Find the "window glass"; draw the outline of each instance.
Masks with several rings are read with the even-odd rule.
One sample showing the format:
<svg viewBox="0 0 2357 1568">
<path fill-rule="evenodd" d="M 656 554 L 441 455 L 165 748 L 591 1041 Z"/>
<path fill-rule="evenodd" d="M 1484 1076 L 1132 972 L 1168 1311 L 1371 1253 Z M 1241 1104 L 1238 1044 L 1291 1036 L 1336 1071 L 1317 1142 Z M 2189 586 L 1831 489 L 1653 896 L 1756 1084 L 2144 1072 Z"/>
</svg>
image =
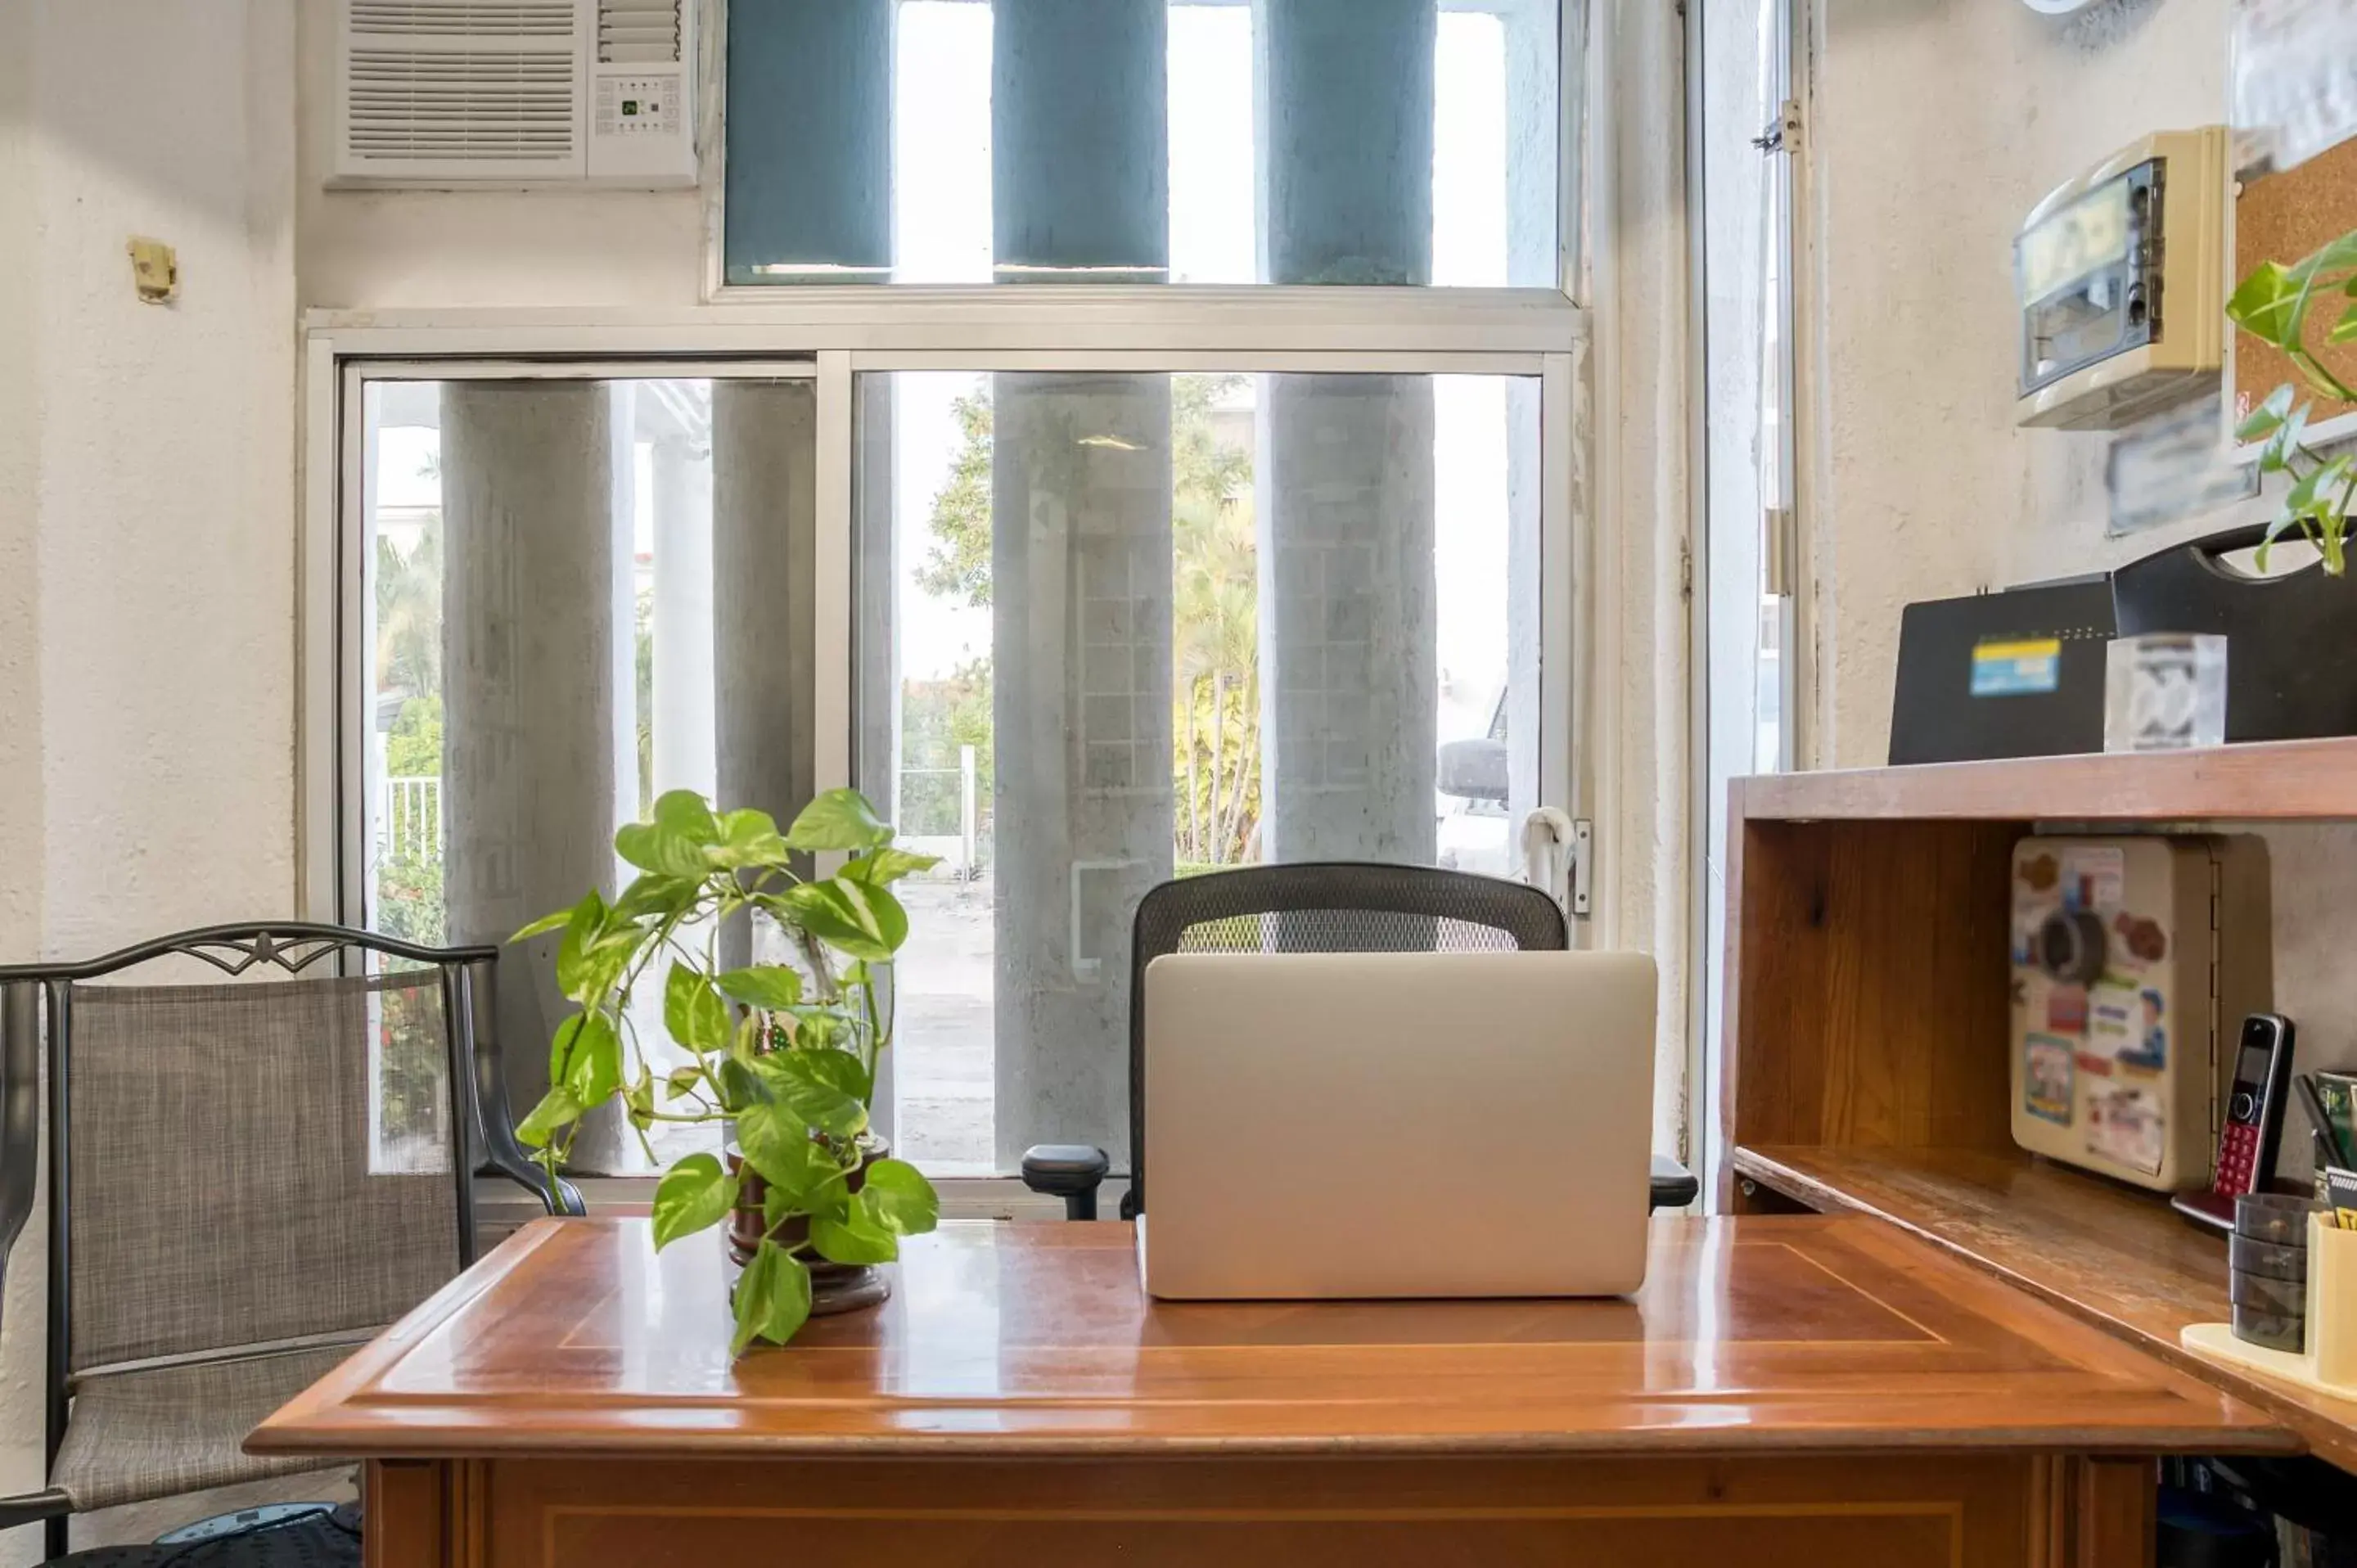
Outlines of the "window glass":
<svg viewBox="0 0 2357 1568">
<path fill-rule="evenodd" d="M 514 930 L 597 889 L 610 897 L 635 874 L 613 852 L 616 827 L 644 816 L 659 793 L 680 787 L 789 818 L 811 792 L 813 702 L 810 599 L 814 528 L 815 397 L 809 380 L 546 380 L 367 382 L 361 527 L 364 686 L 361 915 L 370 929 L 428 944 L 500 946 L 495 1018 L 515 1106 L 534 1104 L 544 1089 L 548 1040 L 568 1009 L 554 984 L 554 936 L 510 946 Z M 575 1145 L 575 1159 L 593 1170 L 644 1169 L 649 1148 L 604 1112 Z M 643 988 L 638 1039 L 659 1071 L 668 1064 L 659 986 Z M 743 933 L 688 931 L 684 940 L 742 941 Z"/>
<path fill-rule="evenodd" d="M 942 866 L 901 886 L 912 932 L 896 970 L 896 1141 L 934 1174 L 1003 1173 L 1032 1142 L 1096 1143 L 1126 1158 L 1129 923 L 1139 897 L 1156 883 L 1222 866 L 1280 860 L 1378 859 L 1511 875 L 1519 865 L 1513 825 L 1536 804 L 1540 563 L 1536 381 L 1512 376 L 1030 372 L 869 374 L 859 379 L 859 782 Z"/>
<path fill-rule="evenodd" d="M 1558 0 L 829 0 L 829 4 L 733 5 L 728 25 L 726 274 L 729 284 L 1116 281 L 1554 287 L 1557 281 Z"/>
</svg>

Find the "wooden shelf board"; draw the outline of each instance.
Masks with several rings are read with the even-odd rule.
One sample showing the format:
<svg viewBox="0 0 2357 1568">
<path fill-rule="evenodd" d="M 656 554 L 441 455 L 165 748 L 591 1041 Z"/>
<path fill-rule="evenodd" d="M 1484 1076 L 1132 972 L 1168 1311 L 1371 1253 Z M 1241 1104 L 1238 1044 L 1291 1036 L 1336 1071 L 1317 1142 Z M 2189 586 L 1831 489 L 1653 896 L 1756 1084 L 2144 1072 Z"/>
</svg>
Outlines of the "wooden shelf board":
<svg viewBox="0 0 2357 1568">
<path fill-rule="evenodd" d="M 2207 820 L 2357 819 L 2357 736 L 2304 741 L 2255 743 L 2169 753 L 2077 756 L 1758 776 L 1736 781 L 1736 815 L 1751 819 L 1944 819 L 2154 822 Z"/>
<path fill-rule="evenodd" d="M 1737 1173 L 1820 1211 L 1857 1211 L 1878 1216 L 2270 1412 L 2301 1434 L 2320 1457 L 2357 1472 L 2357 1401 L 2341 1400 L 2222 1366 L 2182 1349 L 2179 1332 L 2188 1323 L 2224 1321 L 2228 1317 L 2226 1241 L 2186 1222 L 2165 1199 L 2013 1150 L 1773 1146 L 1736 1148 L 1731 1160 Z"/>
</svg>

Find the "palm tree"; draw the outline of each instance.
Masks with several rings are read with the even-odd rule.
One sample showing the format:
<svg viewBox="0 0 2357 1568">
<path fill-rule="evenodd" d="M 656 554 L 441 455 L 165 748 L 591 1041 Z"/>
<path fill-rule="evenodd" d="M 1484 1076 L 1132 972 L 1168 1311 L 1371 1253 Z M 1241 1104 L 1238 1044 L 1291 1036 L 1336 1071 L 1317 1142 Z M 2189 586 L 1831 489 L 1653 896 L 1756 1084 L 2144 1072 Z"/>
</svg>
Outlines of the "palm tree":
<svg viewBox="0 0 2357 1568">
<path fill-rule="evenodd" d="M 440 691 L 442 596 L 442 532 L 439 514 L 429 515 L 408 551 L 400 550 L 390 538 L 379 535 L 375 554 L 376 661 L 381 690 L 398 690 L 414 696 L 434 695 Z"/>
</svg>

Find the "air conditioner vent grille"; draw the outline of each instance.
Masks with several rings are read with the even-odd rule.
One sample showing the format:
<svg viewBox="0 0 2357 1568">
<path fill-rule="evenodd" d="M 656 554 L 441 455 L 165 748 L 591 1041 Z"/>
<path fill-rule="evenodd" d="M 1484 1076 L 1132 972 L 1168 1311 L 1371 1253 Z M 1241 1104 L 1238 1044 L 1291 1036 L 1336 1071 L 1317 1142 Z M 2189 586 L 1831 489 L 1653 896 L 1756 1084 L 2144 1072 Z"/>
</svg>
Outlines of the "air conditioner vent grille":
<svg viewBox="0 0 2357 1568">
<path fill-rule="evenodd" d="M 601 63 L 679 63 L 682 57 L 680 0 L 599 0 L 597 10 L 598 59 Z"/>
<path fill-rule="evenodd" d="M 578 65 L 571 52 L 372 48 L 354 47 L 349 55 L 347 86 L 347 142 L 353 156 L 371 160 L 412 159 L 563 162 L 574 157 Z"/>
<path fill-rule="evenodd" d="M 575 0 L 349 0 L 349 28 L 356 35 L 492 38 L 571 38 L 577 19 Z"/>
</svg>

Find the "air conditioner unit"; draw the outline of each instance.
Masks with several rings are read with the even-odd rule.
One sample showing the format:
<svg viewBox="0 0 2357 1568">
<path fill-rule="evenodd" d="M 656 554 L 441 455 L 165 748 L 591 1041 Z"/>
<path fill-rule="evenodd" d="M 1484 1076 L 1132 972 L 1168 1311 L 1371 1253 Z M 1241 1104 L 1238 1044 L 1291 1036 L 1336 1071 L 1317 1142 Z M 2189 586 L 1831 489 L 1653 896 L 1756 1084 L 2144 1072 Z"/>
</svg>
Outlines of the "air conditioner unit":
<svg viewBox="0 0 2357 1568">
<path fill-rule="evenodd" d="M 694 0 L 335 0 L 339 11 L 336 184 L 380 186 L 516 185 L 589 182 L 647 188 L 695 182 Z"/>
</svg>

